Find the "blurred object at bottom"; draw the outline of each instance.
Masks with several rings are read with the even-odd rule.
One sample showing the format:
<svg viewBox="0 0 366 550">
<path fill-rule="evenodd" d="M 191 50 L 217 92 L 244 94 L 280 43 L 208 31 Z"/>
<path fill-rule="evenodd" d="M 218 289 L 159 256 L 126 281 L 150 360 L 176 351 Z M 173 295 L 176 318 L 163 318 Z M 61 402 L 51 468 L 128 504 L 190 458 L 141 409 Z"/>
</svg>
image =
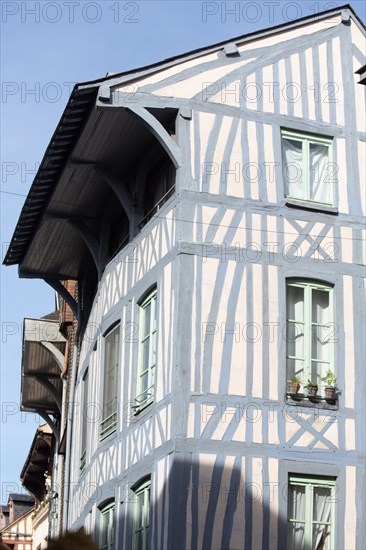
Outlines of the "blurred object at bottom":
<svg viewBox="0 0 366 550">
<path fill-rule="evenodd" d="M 67 533 L 59 538 L 55 540 L 50 540 L 48 546 L 48 550 L 99 550 L 95 543 L 93 539 L 90 535 L 86 534 L 83 528 L 82 528 L 76 532 L 71 532 Z"/>
</svg>

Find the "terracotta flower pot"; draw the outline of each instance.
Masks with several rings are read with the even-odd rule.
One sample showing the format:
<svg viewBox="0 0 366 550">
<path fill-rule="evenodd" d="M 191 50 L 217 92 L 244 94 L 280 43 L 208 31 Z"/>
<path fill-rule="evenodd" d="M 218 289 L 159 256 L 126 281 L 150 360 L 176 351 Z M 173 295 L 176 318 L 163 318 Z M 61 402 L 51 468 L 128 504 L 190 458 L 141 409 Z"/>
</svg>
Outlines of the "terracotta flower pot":
<svg viewBox="0 0 366 550">
<path fill-rule="evenodd" d="M 326 400 L 333 401 L 335 400 L 336 394 L 336 389 L 333 387 L 326 387 L 324 390 L 324 395 Z"/>
<path fill-rule="evenodd" d="M 293 395 L 296 395 L 298 392 L 300 388 L 300 384 L 298 383 L 290 383 L 289 386 L 289 393 Z"/>
<path fill-rule="evenodd" d="M 307 393 L 308 397 L 317 397 L 318 387 L 311 386 L 307 386 Z"/>
</svg>

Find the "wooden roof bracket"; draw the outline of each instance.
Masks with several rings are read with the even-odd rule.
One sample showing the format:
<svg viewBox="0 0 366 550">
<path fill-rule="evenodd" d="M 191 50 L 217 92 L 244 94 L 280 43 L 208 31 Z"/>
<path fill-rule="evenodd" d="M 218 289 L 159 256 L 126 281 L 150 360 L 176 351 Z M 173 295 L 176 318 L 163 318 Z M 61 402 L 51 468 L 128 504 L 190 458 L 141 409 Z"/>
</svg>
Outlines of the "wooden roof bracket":
<svg viewBox="0 0 366 550">
<path fill-rule="evenodd" d="M 46 341 L 40 341 L 39 343 L 44 349 L 50 353 L 59 366 L 62 373 L 64 367 L 65 357 L 62 353 L 52 342 Z"/>
<path fill-rule="evenodd" d="M 52 420 L 48 413 L 42 410 L 37 410 L 36 413 L 37 414 L 42 418 L 43 418 L 48 425 L 51 429 L 55 437 L 58 446 L 60 443 L 60 430 L 55 421 Z"/>
<path fill-rule="evenodd" d="M 81 317 L 81 312 L 79 308 L 78 303 L 69 292 L 61 282 L 60 280 L 48 278 L 47 277 L 43 280 L 52 287 L 66 302 L 69 306 L 76 320 L 80 325 Z"/>
<path fill-rule="evenodd" d="M 32 375 L 39 383 L 49 391 L 55 400 L 55 402 L 60 413 L 61 415 L 62 407 L 62 399 L 61 395 L 47 377 L 47 376 L 43 375 L 39 375 L 35 374 L 36 375 Z"/>
</svg>

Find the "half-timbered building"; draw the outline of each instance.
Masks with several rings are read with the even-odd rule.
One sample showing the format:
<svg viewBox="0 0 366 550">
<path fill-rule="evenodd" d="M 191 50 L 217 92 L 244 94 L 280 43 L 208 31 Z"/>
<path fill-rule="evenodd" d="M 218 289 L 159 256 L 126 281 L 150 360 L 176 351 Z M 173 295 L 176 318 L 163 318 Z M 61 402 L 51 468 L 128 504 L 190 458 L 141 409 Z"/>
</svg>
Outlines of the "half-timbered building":
<svg viewBox="0 0 366 550">
<path fill-rule="evenodd" d="M 96 537 L 101 549 L 159 549 L 364 548 L 365 537 L 365 501 L 357 489 L 365 484 L 365 213 L 365 89 L 356 73 L 365 63 L 365 28 L 352 9 L 345 6 L 198 50 L 136 70 L 76 85 L 52 138 L 28 196 L 4 262 L 19 265 L 19 276 L 43 278 L 59 293 L 74 313 L 78 328 L 68 348 L 67 418 L 58 437 L 65 455 L 64 482 L 59 501 L 64 529 L 84 527 Z M 73 297 L 61 282 L 77 281 L 77 292 Z"/>
</svg>

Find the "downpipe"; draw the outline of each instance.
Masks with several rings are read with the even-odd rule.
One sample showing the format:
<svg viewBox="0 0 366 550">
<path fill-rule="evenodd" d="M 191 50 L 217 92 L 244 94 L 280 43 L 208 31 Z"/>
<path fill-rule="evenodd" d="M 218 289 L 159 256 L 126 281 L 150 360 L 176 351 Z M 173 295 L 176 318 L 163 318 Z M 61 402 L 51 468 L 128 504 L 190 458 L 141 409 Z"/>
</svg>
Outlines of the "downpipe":
<svg viewBox="0 0 366 550">
<path fill-rule="evenodd" d="M 73 431 L 75 400 L 76 377 L 79 339 L 81 330 L 81 319 L 80 298 L 79 296 L 78 305 L 78 311 L 77 328 L 74 339 L 72 369 L 70 387 L 69 404 L 67 414 L 67 430 L 66 439 L 65 462 L 65 477 L 63 511 L 63 532 L 68 531 L 69 509 L 70 488 L 71 484 L 70 482 L 71 462 L 71 447 Z"/>
</svg>

